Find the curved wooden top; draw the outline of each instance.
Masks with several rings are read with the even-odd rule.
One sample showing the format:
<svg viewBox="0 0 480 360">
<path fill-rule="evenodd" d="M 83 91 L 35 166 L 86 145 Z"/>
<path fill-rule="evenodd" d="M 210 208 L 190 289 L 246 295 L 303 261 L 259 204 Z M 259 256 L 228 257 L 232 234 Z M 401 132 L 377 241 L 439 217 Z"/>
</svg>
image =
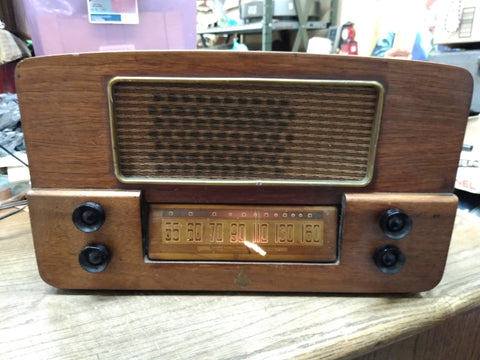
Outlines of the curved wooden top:
<svg viewBox="0 0 480 360">
<path fill-rule="evenodd" d="M 99 53 L 53 56 L 28 59 L 19 64 L 16 73 L 17 86 L 33 187 L 40 188 L 112 188 L 139 189 L 139 185 L 119 183 L 114 175 L 108 111 L 107 82 L 116 76 L 236 77 L 253 78 L 363 80 L 380 82 L 386 90 L 373 181 L 364 191 L 390 192 L 449 193 L 453 191 L 456 170 L 468 114 L 472 87 L 472 76 L 464 69 L 440 64 L 390 59 L 292 53 L 276 53 L 193 51 L 139 52 Z M 144 185 L 146 201 L 234 203 L 244 202 L 261 203 L 308 204 L 322 199 L 324 203 L 339 203 L 345 188 L 293 187 L 283 188 L 262 186 L 250 187 L 226 187 L 152 186 Z"/>
</svg>

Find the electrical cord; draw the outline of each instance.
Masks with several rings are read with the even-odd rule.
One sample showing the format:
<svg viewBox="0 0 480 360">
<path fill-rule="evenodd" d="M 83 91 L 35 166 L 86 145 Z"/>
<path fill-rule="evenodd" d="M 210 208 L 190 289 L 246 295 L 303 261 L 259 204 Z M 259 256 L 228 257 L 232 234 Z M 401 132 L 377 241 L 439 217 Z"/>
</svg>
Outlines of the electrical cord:
<svg viewBox="0 0 480 360">
<path fill-rule="evenodd" d="M 6 214 L 2 216 L 0 216 L 0 220 L 2 220 L 6 218 L 8 218 L 8 217 L 20 212 L 25 209 L 28 205 L 24 205 L 24 206 L 20 208 Z"/>
<path fill-rule="evenodd" d="M 25 166 L 28 168 L 30 166 L 6 148 L 4 146 L 0 145 L 0 148 L 6 152 L 20 162 Z"/>
<path fill-rule="evenodd" d="M 27 200 L 21 200 L 17 201 L 9 202 L 5 204 L 2 204 L 0 201 L 0 210 L 8 209 L 13 207 L 17 207 L 27 205 Z"/>
</svg>

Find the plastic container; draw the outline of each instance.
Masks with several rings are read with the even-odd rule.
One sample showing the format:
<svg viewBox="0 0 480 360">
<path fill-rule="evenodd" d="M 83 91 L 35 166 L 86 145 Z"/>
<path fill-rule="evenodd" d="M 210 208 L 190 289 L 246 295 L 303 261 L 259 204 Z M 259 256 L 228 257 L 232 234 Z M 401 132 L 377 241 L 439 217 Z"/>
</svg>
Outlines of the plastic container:
<svg viewBox="0 0 480 360">
<path fill-rule="evenodd" d="M 196 49 L 196 2 L 189 0 L 138 0 L 139 24 L 104 24 L 90 23 L 88 16 L 87 0 L 23 0 L 28 24 L 30 29 L 36 55 L 49 55 L 71 53 L 126 50 Z"/>
</svg>

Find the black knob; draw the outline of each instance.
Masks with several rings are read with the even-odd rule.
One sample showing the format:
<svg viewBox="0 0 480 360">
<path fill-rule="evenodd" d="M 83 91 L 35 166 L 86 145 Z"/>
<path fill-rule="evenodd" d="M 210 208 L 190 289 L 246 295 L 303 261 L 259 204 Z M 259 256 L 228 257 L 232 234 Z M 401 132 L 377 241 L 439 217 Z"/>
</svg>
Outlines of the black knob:
<svg viewBox="0 0 480 360">
<path fill-rule="evenodd" d="M 405 263 L 405 256 L 401 250 L 397 247 L 393 245 L 386 245 L 376 249 L 373 257 L 376 265 L 381 271 L 387 274 L 392 274 L 396 273 L 401 270 Z"/>
<path fill-rule="evenodd" d="M 98 273 L 103 271 L 108 266 L 110 259 L 110 252 L 106 246 L 99 244 L 93 244 L 83 248 L 79 255 L 79 262 L 81 267 L 85 270 L 91 273 Z"/>
<path fill-rule="evenodd" d="M 99 204 L 92 202 L 85 202 L 77 207 L 73 212 L 72 216 L 72 220 L 75 226 L 80 230 L 87 233 L 97 231 L 103 224 L 105 220 L 105 213 L 103 209 Z"/>
<path fill-rule="evenodd" d="M 410 216 L 406 213 L 401 210 L 397 209 L 389 209 L 383 213 L 380 219 L 380 226 L 382 230 L 386 236 L 392 239 L 400 239 L 404 237 L 409 234 L 412 228 L 412 220 Z"/>
</svg>

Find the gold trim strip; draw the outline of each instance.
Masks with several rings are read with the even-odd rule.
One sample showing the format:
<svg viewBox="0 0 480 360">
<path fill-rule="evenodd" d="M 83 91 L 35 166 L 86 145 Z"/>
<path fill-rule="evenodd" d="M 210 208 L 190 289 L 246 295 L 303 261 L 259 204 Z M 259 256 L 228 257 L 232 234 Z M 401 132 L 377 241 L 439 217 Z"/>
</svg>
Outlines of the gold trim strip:
<svg viewBox="0 0 480 360">
<path fill-rule="evenodd" d="M 118 76 L 111 79 L 108 83 L 107 89 L 109 113 L 110 129 L 115 176 L 121 183 L 143 184 L 186 185 L 225 185 L 258 186 L 334 186 L 363 187 L 368 185 L 371 181 L 373 177 L 375 160 L 379 135 L 385 90 L 382 84 L 376 81 L 350 80 L 314 80 L 292 79 L 270 78 L 225 78 L 210 77 L 206 78 L 198 77 L 130 77 Z M 114 116 L 112 87 L 117 83 L 122 82 L 246 82 L 244 81 L 253 82 L 292 83 L 309 83 L 325 85 L 366 86 L 372 86 L 376 88 L 378 92 L 375 117 L 372 130 L 366 175 L 363 179 L 354 181 L 348 180 L 266 180 L 258 179 L 246 180 L 213 179 L 167 178 L 126 177 L 122 175 L 119 168 L 118 149 L 118 143 L 115 132 L 116 124 Z"/>
</svg>

